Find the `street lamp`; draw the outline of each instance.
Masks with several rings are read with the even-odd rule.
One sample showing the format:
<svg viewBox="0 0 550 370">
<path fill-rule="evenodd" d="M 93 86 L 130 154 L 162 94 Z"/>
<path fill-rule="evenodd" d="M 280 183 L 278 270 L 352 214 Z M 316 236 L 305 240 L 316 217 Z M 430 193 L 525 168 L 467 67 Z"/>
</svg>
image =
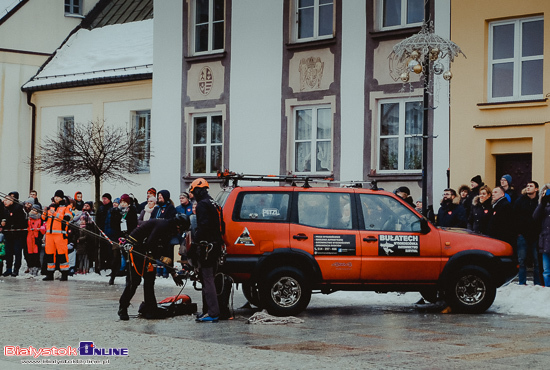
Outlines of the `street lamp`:
<svg viewBox="0 0 550 370">
<path fill-rule="evenodd" d="M 451 70 L 445 70 L 444 60 L 449 60 L 449 65 L 460 53 L 466 57 L 457 44 L 435 34 L 433 23 L 426 20 L 430 19 L 429 2 L 425 6 L 425 21 L 418 33 L 396 44 L 389 56 L 390 62 L 390 74 L 395 81 L 401 80 L 404 84 L 409 82 L 411 73 L 419 75 L 423 78 L 423 132 L 422 136 L 423 142 L 422 181 L 422 213 L 426 216 L 427 204 L 427 181 L 429 133 L 428 126 L 429 97 L 432 92 L 433 83 L 430 79 L 430 75 L 442 76 L 444 80 L 449 81 L 452 77 Z"/>
</svg>

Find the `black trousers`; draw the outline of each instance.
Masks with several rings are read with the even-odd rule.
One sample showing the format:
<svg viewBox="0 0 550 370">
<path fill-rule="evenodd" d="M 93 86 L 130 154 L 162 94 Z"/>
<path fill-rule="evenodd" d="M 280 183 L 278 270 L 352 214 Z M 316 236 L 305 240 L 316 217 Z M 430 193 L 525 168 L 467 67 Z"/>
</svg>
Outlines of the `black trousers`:
<svg viewBox="0 0 550 370">
<path fill-rule="evenodd" d="M 142 278 L 140 275 L 143 271 L 143 277 L 144 283 L 143 287 L 144 291 L 145 311 L 153 313 L 157 307 L 157 302 L 154 291 L 155 275 L 155 271 L 147 271 L 148 262 L 146 260 L 144 266 L 144 257 L 138 255 L 132 252 L 133 262 L 131 257 L 130 264 L 126 278 L 126 286 L 119 300 L 120 308 L 128 308 L 133 297 L 137 289 L 141 282 Z"/>
</svg>

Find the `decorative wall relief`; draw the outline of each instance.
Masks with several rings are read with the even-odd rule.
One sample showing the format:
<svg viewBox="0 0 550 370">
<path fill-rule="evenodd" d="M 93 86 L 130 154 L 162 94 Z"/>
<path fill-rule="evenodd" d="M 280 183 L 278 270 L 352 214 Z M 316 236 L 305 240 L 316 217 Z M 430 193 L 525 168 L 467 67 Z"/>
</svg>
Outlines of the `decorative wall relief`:
<svg viewBox="0 0 550 370">
<path fill-rule="evenodd" d="M 324 62 L 322 62 L 320 57 L 311 57 L 307 58 L 302 58 L 299 65 L 300 79 L 300 91 L 304 91 L 311 90 L 320 89 L 321 85 L 321 81 L 323 76 Z"/>
<path fill-rule="evenodd" d="M 212 70 L 210 67 L 206 66 L 201 69 L 201 70 L 199 74 L 199 82 L 198 80 L 199 90 L 203 96 L 207 96 L 210 92 L 212 90 L 213 82 L 213 75 Z"/>
</svg>

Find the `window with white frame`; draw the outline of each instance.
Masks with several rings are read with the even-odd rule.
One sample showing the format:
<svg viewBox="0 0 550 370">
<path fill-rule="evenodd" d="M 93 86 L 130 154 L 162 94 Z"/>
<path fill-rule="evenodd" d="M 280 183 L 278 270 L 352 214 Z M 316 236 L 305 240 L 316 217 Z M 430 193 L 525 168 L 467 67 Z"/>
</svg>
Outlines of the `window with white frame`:
<svg viewBox="0 0 550 370">
<path fill-rule="evenodd" d="M 383 101 L 379 102 L 379 140 L 378 171 L 383 172 L 419 172 L 422 168 L 422 142 L 423 120 L 423 105 L 421 100 L 410 100 L 400 99 Z"/>
<path fill-rule="evenodd" d="M 423 21 L 425 0 L 378 0 L 379 26 L 381 30 L 387 30 L 421 25 Z"/>
<path fill-rule="evenodd" d="M 293 156 L 294 160 L 293 171 L 296 173 L 330 173 L 332 169 L 332 114 L 330 106 L 316 106 L 312 107 L 302 107 L 295 109 L 294 124 Z"/>
<path fill-rule="evenodd" d="M 295 0 L 294 3 L 295 8 L 294 13 L 295 21 L 293 22 L 294 26 L 294 41 L 300 42 L 305 41 L 309 41 L 333 37 L 334 9 L 334 0 Z"/>
<path fill-rule="evenodd" d="M 64 11 L 65 9 L 65 14 L 74 15 L 82 15 L 82 6 L 83 0 L 65 0 Z"/>
<path fill-rule="evenodd" d="M 135 159 L 136 159 L 138 171 L 143 172 L 150 172 L 150 143 L 151 121 L 151 110 L 144 110 L 142 111 L 137 111 L 133 112 L 133 126 L 134 132 L 137 136 Z"/>
<path fill-rule="evenodd" d="M 224 6 L 225 0 L 194 0 L 192 3 L 191 20 L 192 48 L 191 53 L 195 55 L 223 51 L 224 47 L 224 30 L 225 24 L 224 19 L 225 13 Z"/>
<path fill-rule="evenodd" d="M 59 131 L 63 138 L 71 139 L 73 137 L 74 133 L 74 116 L 66 116 L 62 117 L 58 118 L 59 127 Z"/>
<path fill-rule="evenodd" d="M 193 117 L 192 122 L 192 170 L 193 174 L 213 174 L 222 169 L 223 161 L 223 122 L 222 115 L 218 114 L 210 114 L 206 115 L 198 115 Z"/>
<path fill-rule="evenodd" d="M 489 29 L 489 62 L 488 101 L 505 101 L 538 99 L 543 97 L 543 60 L 544 38 L 544 21 L 542 17 L 530 18 L 491 22 Z"/>
</svg>

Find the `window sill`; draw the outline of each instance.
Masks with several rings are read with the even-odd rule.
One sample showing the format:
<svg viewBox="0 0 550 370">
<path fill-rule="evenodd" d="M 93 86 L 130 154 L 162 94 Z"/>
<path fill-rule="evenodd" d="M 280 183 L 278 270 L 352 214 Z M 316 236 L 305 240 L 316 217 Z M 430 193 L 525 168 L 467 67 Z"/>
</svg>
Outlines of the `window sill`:
<svg viewBox="0 0 550 370">
<path fill-rule="evenodd" d="M 222 52 L 215 53 L 209 54 L 203 54 L 195 56 L 185 56 L 184 58 L 187 63 L 194 63 L 206 61 L 220 60 L 225 58 L 228 52 L 224 51 Z"/>
<path fill-rule="evenodd" d="M 66 13 L 65 12 L 64 16 L 67 17 L 83 19 L 86 17 L 80 14 Z"/>
<path fill-rule="evenodd" d="M 420 32 L 421 28 L 419 25 L 414 27 L 406 27 L 398 29 L 386 30 L 378 30 L 369 32 L 372 39 L 390 39 L 405 38 L 417 33 Z"/>
<path fill-rule="evenodd" d="M 314 49 L 324 47 L 331 45 L 336 44 L 336 39 L 337 38 L 333 37 L 332 38 L 316 40 L 312 41 L 302 42 L 295 42 L 287 43 L 285 47 L 289 50 L 297 50 Z"/>
<path fill-rule="evenodd" d="M 527 107 L 548 106 L 548 98 L 542 98 L 544 99 L 525 100 L 497 102 L 481 103 L 476 104 L 480 110 L 500 109 L 511 108 L 522 108 Z"/>
</svg>

